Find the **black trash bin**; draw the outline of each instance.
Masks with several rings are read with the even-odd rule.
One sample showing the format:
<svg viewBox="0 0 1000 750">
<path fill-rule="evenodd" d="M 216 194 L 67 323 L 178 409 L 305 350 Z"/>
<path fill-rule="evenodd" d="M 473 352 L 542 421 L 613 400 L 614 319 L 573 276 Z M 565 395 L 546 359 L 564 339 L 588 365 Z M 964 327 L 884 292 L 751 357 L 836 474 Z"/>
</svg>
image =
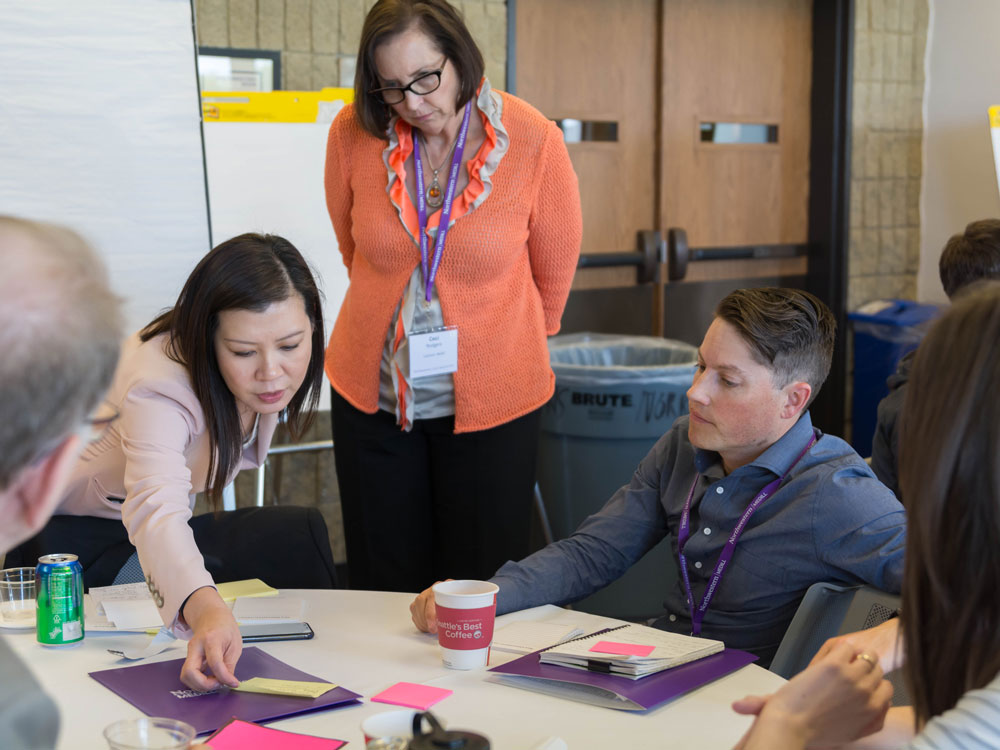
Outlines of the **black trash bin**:
<svg viewBox="0 0 1000 750">
<path fill-rule="evenodd" d="M 686 394 L 696 370 L 697 348 L 684 342 L 650 337 L 581 333 L 553 337 L 549 343 L 551 364 L 556 376 L 556 392 L 543 411 L 538 473 L 538 481 L 555 540 L 570 535 L 585 517 L 600 509 L 616 490 L 629 481 L 637 465 L 655 443 L 688 408 Z M 661 543 L 618 581 L 575 605 L 581 610 L 618 618 L 636 619 L 661 615 L 666 591 L 676 578 L 676 565 L 669 544 Z"/>
</svg>

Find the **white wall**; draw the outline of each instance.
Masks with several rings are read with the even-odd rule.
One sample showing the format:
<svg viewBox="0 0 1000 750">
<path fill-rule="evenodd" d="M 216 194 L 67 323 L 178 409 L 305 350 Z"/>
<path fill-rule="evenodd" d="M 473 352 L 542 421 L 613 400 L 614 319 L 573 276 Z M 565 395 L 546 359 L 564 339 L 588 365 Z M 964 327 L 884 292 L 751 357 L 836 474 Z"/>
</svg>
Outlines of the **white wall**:
<svg viewBox="0 0 1000 750">
<path fill-rule="evenodd" d="M 328 123 L 206 122 L 204 128 L 213 242 L 217 244 L 233 236 L 250 231 L 275 234 L 285 237 L 303 253 L 317 275 L 317 282 L 324 294 L 324 313 L 327 339 L 344 297 L 349 281 L 338 247 L 325 202 L 323 179 Z M 324 388 L 321 397 L 320 409 L 329 409 L 329 390 Z"/>
<path fill-rule="evenodd" d="M 942 301 L 946 299 L 938 276 L 937 263 L 944 244 L 951 235 L 962 230 L 971 221 L 983 218 L 1000 218 L 1000 197 L 994 165 L 988 117 L 988 106 L 1000 104 L 1000 57 L 997 53 L 996 41 L 1000 26 L 1000 2 L 996 0 L 931 0 L 931 14 L 929 30 L 925 100 L 924 163 L 921 202 L 921 252 L 918 279 L 918 300 L 923 301 Z"/>
<path fill-rule="evenodd" d="M 129 330 L 137 329 L 174 301 L 193 265 L 209 249 L 208 226 L 190 0 L 102 0 L 98 4 L 76 0 L 35 0 L 0 3 L 0 212 L 58 222 L 78 230 L 96 246 L 109 265 L 115 290 L 125 298 Z"/>
</svg>

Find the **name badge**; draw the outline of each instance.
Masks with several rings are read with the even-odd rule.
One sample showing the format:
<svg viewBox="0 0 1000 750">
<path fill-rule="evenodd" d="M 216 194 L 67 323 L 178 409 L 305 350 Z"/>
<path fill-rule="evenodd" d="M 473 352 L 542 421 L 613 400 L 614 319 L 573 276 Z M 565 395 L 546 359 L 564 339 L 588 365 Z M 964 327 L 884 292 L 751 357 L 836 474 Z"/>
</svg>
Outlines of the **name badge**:
<svg viewBox="0 0 1000 750">
<path fill-rule="evenodd" d="M 409 354 L 409 374 L 411 379 L 456 372 L 458 368 L 458 349 L 457 345 L 458 327 L 450 326 L 422 332 L 410 334 L 408 338 Z"/>
</svg>

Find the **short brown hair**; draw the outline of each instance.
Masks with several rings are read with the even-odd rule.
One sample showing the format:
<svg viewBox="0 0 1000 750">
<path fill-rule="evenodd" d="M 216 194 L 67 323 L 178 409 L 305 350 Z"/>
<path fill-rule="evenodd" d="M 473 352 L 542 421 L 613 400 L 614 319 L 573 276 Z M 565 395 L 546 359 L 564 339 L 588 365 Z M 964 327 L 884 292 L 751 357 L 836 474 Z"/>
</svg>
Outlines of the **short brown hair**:
<svg viewBox="0 0 1000 750">
<path fill-rule="evenodd" d="M 460 83 L 456 109 L 463 107 L 475 94 L 485 71 L 483 56 L 458 10 L 445 0 L 378 0 L 367 14 L 362 30 L 355 74 L 355 111 L 362 128 L 379 138 L 386 138 L 386 131 L 391 115 L 390 107 L 368 92 L 381 86 L 374 60 L 375 51 L 381 44 L 415 26 L 425 33 L 454 66 L 458 74 Z"/>
<path fill-rule="evenodd" d="M 991 281 L 962 295 L 934 325 L 918 347 L 900 418 L 900 486 L 907 503 L 907 532 L 901 622 L 906 659 L 904 670 L 918 725 L 952 708 L 967 691 L 986 686 L 1000 670 L 1000 560 L 996 554 L 1000 531 L 1000 403 L 995 394 L 1000 375 L 1000 284 Z"/>
<path fill-rule="evenodd" d="M 939 273 L 945 292 L 950 298 L 970 283 L 986 279 L 1000 279 L 1000 219 L 985 219 L 969 223 L 963 233 L 953 235 L 946 244 L 939 261 Z"/>
<path fill-rule="evenodd" d="M 810 402 L 817 395 L 830 370 L 836 327 L 834 317 L 826 305 L 810 293 L 796 289 L 770 287 L 736 290 L 724 298 L 715 309 L 716 317 L 732 325 L 748 345 L 755 359 L 771 369 L 775 386 L 780 388 L 794 381 L 805 381 L 813 387 Z"/>
</svg>

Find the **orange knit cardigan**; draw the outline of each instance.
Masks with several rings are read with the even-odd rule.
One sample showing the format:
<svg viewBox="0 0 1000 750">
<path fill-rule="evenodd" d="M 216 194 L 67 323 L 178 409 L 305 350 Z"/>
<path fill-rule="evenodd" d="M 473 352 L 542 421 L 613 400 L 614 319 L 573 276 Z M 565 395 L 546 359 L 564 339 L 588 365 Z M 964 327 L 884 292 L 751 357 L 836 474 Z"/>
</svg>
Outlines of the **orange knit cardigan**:
<svg viewBox="0 0 1000 750">
<path fill-rule="evenodd" d="M 557 333 L 579 255 L 582 222 L 577 181 L 559 129 L 529 104 L 502 92 L 502 123 L 510 138 L 510 146 L 492 176 L 492 193 L 476 208 L 452 222 L 435 283 L 445 323 L 459 327 L 458 371 L 454 373 L 455 432 L 483 430 L 508 422 L 540 407 L 553 395 L 554 381 L 545 336 Z M 421 255 L 387 194 L 387 169 L 382 157 L 387 142 L 367 134 L 359 125 L 351 104 L 338 114 L 329 132 L 325 173 L 326 201 L 350 282 L 325 354 L 325 370 L 335 390 L 359 410 L 369 413 L 377 412 L 381 354 L 395 309 Z M 400 199 L 411 204 L 405 189 Z M 436 226 L 436 215 L 427 222 Z"/>
</svg>

